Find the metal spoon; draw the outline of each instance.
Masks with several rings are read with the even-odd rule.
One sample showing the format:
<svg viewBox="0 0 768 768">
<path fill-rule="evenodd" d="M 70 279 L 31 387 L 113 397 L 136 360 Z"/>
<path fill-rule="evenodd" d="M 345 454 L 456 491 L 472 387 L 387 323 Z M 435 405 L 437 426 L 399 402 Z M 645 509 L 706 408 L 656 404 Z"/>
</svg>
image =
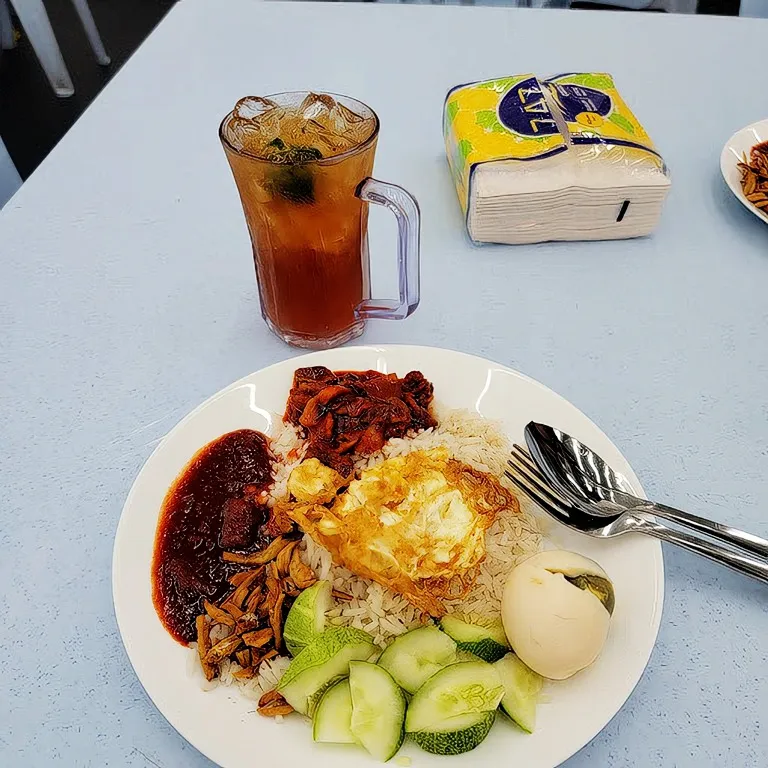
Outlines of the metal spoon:
<svg viewBox="0 0 768 768">
<path fill-rule="evenodd" d="M 532 457 L 548 482 L 574 509 L 571 513 L 571 524 L 585 531 L 603 529 L 603 535 L 615 535 L 631 530 L 648 533 L 689 549 L 756 578 L 768 581 L 768 540 L 678 509 L 636 497 L 628 480 L 612 468 L 595 452 L 572 436 L 546 425 L 530 421 L 525 430 L 526 441 Z M 654 518 L 665 519 L 699 532 L 739 549 L 759 555 L 761 560 L 733 552 L 703 539 L 660 525 Z"/>
<path fill-rule="evenodd" d="M 703 538 L 672 528 L 665 527 L 650 514 L 640 511 L 628 511 L 611 518 L 584 512 L 554 490 L 525 449 L 515 445 L 508 462 L 509 469 L 505 473 L 510 482 L 534 500 L 541 508 L 563 524 L 584 534 L 598 538 L 610 538 L 632 532 L 647 534 L 689 550 L 742 573 L 768 583 L 768 565 L 760 560 L 739 553 Z"/>
</svg>

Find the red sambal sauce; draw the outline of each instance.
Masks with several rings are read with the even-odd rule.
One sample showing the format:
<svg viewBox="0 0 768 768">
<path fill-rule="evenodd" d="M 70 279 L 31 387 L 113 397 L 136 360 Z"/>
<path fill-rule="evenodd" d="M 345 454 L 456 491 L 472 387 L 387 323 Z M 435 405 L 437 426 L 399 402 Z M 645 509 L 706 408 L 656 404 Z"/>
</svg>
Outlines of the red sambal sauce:
<svg viewBox="0 0 768 768">
<path fill-rule="evenodd" d="M 225 434 L 203 447 L 190 461 L 166 494 L 162 507 L 157 528 L 152 566 L 153 600 L 157 613 L 168 632 L 179 642 L 188 643 L 196 638 L 195 618 L 204 612 L 203 599 L 216 603 L 232 588 L 227 580 L 244 566 L 223 561 L 223 552 L 228 550 L 251 551 L 261 549 L 267 542 L 261 527 L 267 521 L 268 511 L 261 501 L 261 495 L 272 483 L 273 458 L 267 437 L 258 431 L 243 429 Z"/>
</svg>

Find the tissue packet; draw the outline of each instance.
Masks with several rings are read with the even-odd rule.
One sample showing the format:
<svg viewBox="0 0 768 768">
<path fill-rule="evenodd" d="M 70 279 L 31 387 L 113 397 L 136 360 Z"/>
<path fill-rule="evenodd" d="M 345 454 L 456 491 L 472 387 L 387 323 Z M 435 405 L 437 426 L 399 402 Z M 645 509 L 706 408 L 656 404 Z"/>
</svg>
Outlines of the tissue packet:
<svg viewBox="0 0 768 768">
<path fill-rule="evenodd" d="M 532 242 L 556 239 L 607 239 L 648 234 L 656 225 L 670 183 L 666 166 L 650 137 L 619 94 L 610 74 L 569 73 L 542 80 L 530 73 L 457 86 L 447 93 L 444 108 L 444 137 L 449 165 L 471 238 L 487 242 Z"/>
</svg>

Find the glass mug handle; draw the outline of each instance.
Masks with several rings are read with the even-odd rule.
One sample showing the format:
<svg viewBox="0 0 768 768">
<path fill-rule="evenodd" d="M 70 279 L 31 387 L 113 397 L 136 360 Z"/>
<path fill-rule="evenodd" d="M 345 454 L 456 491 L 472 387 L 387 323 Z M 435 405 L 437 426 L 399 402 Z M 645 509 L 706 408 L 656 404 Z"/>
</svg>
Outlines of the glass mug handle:
<svg viewBox="0 0 768 768">
<path fill-rule="evenodd" d="M 420 237 L 420 211 L 416 201 L 404 188 L 367 177 L 358 187 L 355 193 L 357 197 L 366 202 L 384 206 L 396 216 L 398 227 L 398 257 L 399 299 L 366 299 L 356 308 L 356 317 L 364 318 L 404 319 L 414 312 L 420 301 L 419 241 Z"/>
</svg>

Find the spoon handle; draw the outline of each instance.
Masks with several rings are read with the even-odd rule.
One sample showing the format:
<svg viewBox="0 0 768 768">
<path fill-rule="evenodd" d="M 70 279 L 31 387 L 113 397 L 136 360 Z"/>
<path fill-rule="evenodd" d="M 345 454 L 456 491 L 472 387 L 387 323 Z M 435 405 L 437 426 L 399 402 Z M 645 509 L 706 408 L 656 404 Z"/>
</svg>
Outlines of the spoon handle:
<svg viewBox="0 0 768 768">
<path fill-rule="evenodd" d="M 655 516 L 667 520 L 694 530 L 738 548 L 754 553 L 768 559 L 768 540 L 726 525 L 721 524 L 693 514 L 662 504 L 650 502 L 641 502 L 640 506 L 633 507 L 633 511 L 653 514 Z"/>
<path fill-rule="evenodd" d="M 684 532 L 664 526 L 646 517 L 643 513 L 635 514 L 636 518 L 640 524 L 634 529 L 676 545 L 712 560 L 733 570 L 761 581 L 768 583 L 768 561 L 764 561 L 729 550 L 719 545 Z"/>
</svg>

